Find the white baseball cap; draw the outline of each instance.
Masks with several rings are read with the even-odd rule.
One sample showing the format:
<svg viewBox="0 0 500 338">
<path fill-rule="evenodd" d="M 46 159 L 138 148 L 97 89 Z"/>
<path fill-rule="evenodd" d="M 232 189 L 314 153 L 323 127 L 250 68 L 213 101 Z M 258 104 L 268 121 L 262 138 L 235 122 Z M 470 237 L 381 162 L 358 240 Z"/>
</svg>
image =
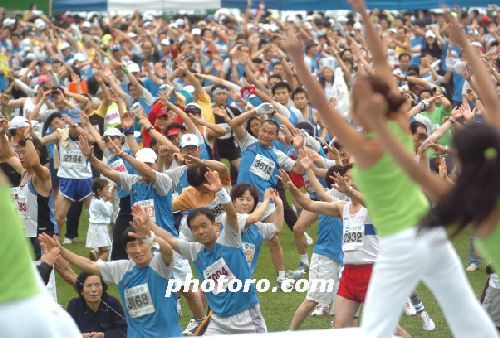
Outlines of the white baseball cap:
<svg viewBox="0 0 500 338">
<path fill-rule="evenodd" d="M 168 39 L 162 39 L 161 42 L 162 45 L 170 45 L 170 40 Z"/>
<path fill-rule="evenodd" d="M 8 130 L 14 130 L 20 128 L 28 127 L 29 126 L 29 122 L 28 121 L 25 117 L 20 116 L 16 116 L 10 121 Z"/>
<path fill-rule="evenodd" d="M 61 43 L 59 46 L 59 48 L 62 52 L 62 50 L 70 48 L 70 44 L 66 42 Z"/>
<path fill-rule="evenodd" d="M 197 28 L 193 28 L 191 32 L 192 35 L 201 35 L 201 29 Z"/>
<path fill-rule="evenodd" d="M 180 145 L 181 149 L 188 146 L 194 146 L 199 147 L 200 145 L 199 139 L 197 135 L 191 134 L 183 134 L 180 141 Z"/>
<path fill-rule="evenodd" d="M 124 136 L 124 135 L 119 129 L 115 128 L 109 128 L 104 132 L 103 137 L 113 137 L 117 136 L 120 137 Z"/>
<path fill-rule="evenodd" d="M 128 72 L 131 73 L 138 73 L 140 72 L 139 65 L 136 63 L 130 63 L 127 67 Z"/>
<path fill-rule="evenodd" d="M 141 149 L 136 153 L 135 158 L 139 161 L 145 163 L 150 163 L 152 164 L 156 162 L 157 158 L 157 154 L 150 148 L 145 148 Z"/>
</svg>

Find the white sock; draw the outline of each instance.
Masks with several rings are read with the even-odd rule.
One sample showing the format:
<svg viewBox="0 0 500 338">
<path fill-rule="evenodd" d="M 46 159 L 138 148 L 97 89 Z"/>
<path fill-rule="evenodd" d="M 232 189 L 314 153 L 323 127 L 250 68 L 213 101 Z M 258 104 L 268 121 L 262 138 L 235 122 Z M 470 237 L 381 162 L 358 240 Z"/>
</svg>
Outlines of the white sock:
<svg viewBox="0 0 500 338">
<path fill-rule="evenodd" d="M 302 255 L 300 255 L 300 262 L 304 263 L 305 265 L 309 265 L 308 256 L 307 252 L 306 254 Z"/>
<path fill-rule="evenodd" d="M 285 271 L 279 271 L 277 272 L 278 276 L 278 280 L 279 279 L 285 278 Z"/>
</svg>

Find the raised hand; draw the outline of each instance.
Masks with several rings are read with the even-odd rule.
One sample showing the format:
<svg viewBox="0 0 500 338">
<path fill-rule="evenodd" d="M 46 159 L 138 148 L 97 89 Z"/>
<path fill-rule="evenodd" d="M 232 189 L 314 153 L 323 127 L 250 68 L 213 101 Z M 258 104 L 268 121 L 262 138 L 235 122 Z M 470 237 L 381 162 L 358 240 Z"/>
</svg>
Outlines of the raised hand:
<svg viewBox="0 0 500 338">
<path fill-rule="evenodd" d="M 306 170 L 313 167 L 313 161 L 311 160 L 303 149 L 302 149 L 300 150 L 299 151 L 299 161 L 302 167 Z"/>
<path fill-rule="evenodd" d="M 283 203 L 283 202 L 280 196 L 278 191 L 274 189 L 271 192 L 271 199 L 274 203 L 278 205 L 282 205 Z"/>
<path fill-rule="evenodd" d="M 5 135 L 8 128 L 8 120 L 4 117 L 2 116 L 0 119 L 0 135 Z"/>
<path fill-rule="evenodd" d="M 305 140 L 305 138 L 303 134 L 299 129 L 296 128 L 291 131 L 293 137 L 292 139 L 292 143 L 293 145 L 296 149 L 303 148 Z"/>
<path fill-rule="evenodd" d="M 136 232 L 132 236 L 130 232 L 131 237 L 140 238 L 146 237 L 150 234 L 151 228 L 151 222 L 148 213 L 137 203 L 133 205 L 131 210 L 133 218 L 133 222 L 129 222 Z"/>
<path fill-rule="evenodd" d="M 45 254 L 40 257 L 40 261 L 44 262 L 49 265 L 54 267 L 54 263 L 59 256 L 60 252 L 60 248 L 58 247 L 54 247 L 49 250 L 45 252 Z"/>
<path fill-rule="evenodd" d="M 85 157 L 90 157 L 93 152 L 93 147 L 90 147 L 89 144 L 88 140 L 85 136 L 81 135 L 79 138 L 79 146 L 80 150 Z"/>
<path fill-rule="evenodd" d="M 203 185 L 207 190 L 214 193 L 220 191 L 222 188 L 222 184 L 218 173 L 219 172 L 210 170 L 205 175 L 205 179 L 207 183 Z"/>
<path fill-rule="evenodd" d="M 302 59 L 304 55 L 304 44 L 301 38 L 297 35 L 293 26 L 289 26 L 286 32 L 286 39 L 283 43 L 282 48 L 284 50 L 294 59 Z"/>
<path fill-rule="evenodd" d="M 350 5 L 354 8 L 353 9 L 357 11 L 358 12 L 362 12 L 366 10 L 366 6 L 364 0 L 349 0 Z"/>
<path fill-rule="evenodd" d="M 201 159 L 198 158 L 191 155 L 186 155 L 188 154 L 184 155 L 184 162 L 189 166 L 197 165 L 201 165 L 203 163 Z"/>
<path fill-rule="evenodd" d="M 58 248 L 62 247 L 57 236 L 52 237 L 50 236 L 45 233 L 43 233 L 38 236 L 38 240 L 39 240 L 41 245 L 45 248 L 46 251 L 50 251 L 54 248 Z"/>
<path fill-rule="evenodd" d="M 271 114 L 274 110 L 274 108 L 272 104 L 268 102 L 263 102 L 265 103 L 261 103 L 258 107 L 254 108 L 257 115 L 262 115 Z"/>
<path fill-rule="evenodd" d="M 441 157 L 439 160 L 438 171 L 440 176 L 444 179 L 446 179 L 448 176 L 448 171 L 446 162 L 445 158 Z"/>
<path fill-rule="evenodd" d="M 358 79 L 353 86 L 353 98 L 354 100 L 358 99 L 357 114 L 363 114 L 363 117 L 369 126 L 373 129 L 375 129 L 386 120 L 386 116 L 384 114 L 388 109 L 386 100 L 384 100 L 381 94 L 375 93 L 365 80 Z"/>
<path fill-rule="evenodd" d="M 124 129 L 128 129 L 132 128 L 134 123 L 134 119 L 131 117 L 129 113 L 126 113 L 122 115 L 121 121 L 121 125 L 123 128 Z"/>
<path fill-rule="evenodd" d="M 272 191 L 274 189 L 268 188 L 270 189 L 266 189 L 264 192 L 263 200 L 268 202 L 269 200 L 270 202 Z"/>
<path fill-rule="evenodd" d="M 79 113 L 79 117 L 83 124 L 86 125 L 90 124 L 90 121 L 88 115 L 81 111 Z"/>
<path fill-rule="evenodd" d="M 449 11 L 445 11 L 444 16 L 448 24 L 447 27 L 446 31 L 453 42 L 462 47 L 466 45 L 467 43 L 467 38 L 463 29 L 458 22 L 451 14 Z"/>
<path fill-rule="evenodd" d="M 333 173 L 333 174 L 334 175 L 329 177 L 335 181 L 334 185 L 333 185 L 335 189 L 342 193 L 347 194 L 351 188 L 344 178 L 344 177 L 337 173 Z"/>
<path fill-rule="evenodd" d="M 281 169 L 280 168 L 280 173 L 278 177 L 282 182 L 285 189 L 286 188 L 296 188 L 296 187 L 285 170 Z"/>
</svg>

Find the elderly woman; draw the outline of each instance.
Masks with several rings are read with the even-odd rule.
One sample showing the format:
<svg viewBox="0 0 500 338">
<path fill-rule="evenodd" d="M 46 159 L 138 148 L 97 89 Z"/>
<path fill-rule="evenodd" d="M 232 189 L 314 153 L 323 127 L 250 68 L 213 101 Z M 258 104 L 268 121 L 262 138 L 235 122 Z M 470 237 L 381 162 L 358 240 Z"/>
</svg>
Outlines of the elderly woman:
<svg viewBox="0 0 500 338">
<path fill-rule="evenodd" d="M 107 287 L 101 276 L 83 272 L 76 278 L 75 288 L 80 296 L 70 300 L 67 310 L 78 326 L 84 338 L 121 338 L 127 336 L 127 325 L 123 309 L 118 299 L 111 296 L 106 293 Z"/>
</svg>

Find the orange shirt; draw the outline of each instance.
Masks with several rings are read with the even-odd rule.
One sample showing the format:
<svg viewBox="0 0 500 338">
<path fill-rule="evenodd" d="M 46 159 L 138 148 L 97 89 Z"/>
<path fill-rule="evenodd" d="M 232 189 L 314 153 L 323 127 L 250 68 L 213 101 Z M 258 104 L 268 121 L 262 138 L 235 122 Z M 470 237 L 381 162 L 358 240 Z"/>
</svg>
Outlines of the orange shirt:
<svg viewBox="0 0 500 338">
<path fill-rule="evenodd" d="M 190 187 L 185 188 L 180 195 L 173 199 L 172 206 L 174 211 L 184 211 L 199 208 L 207 207 L 214 202 L 215 198 L 215 193 L 211 192 L 203 192 L 193 187 L 189 186 Z M 230 185 L 230 178 L 229 176 L 221 178 L 222 184 L 226 187 Z M 217 208 L 215 204 L 213 208 Z"/>
</svg>

